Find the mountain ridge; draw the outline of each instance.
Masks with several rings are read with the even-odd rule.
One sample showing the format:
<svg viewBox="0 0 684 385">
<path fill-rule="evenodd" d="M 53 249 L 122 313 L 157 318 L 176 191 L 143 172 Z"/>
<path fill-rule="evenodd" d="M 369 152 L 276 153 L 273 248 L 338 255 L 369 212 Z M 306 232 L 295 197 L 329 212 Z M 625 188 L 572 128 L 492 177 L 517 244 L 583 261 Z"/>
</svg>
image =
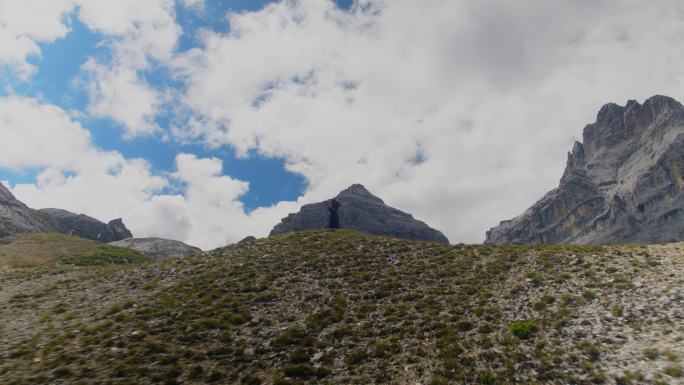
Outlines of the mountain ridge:
<svg viewBox="0 0 684 385">
<path fill-rule="evenodd" d="M 106 243 L 132 237 L 132 234 L 120 218 L 112 220 L 106 224 L 96 219 L 83 214 L 77 214 L 64 209 L 48 208 L 37 210 L 29 207 L 14 196 L 9 189 L 0 182 L 0 237 L 8 236 L 21 233 L 36 232 L 59 232 Z"/>
<path fill-rule="evenodd" d="M 643 105 L 631 99 L 624 107 L 613 103 L 605 104 L 598 112 L 596 122 L 586 126 L 583 131 L 583 141 L 575 143 L 568 155 L 566 166 L 558 187 L 550 191 L 522 214 L 487 231 L 485 243 L 611 243 L 675 241 L 684 239 L 684 178 L 682 173 L 684 166 L 684 106 L 670 97 L 657 95 L 646 100 Z"/>
</svg>

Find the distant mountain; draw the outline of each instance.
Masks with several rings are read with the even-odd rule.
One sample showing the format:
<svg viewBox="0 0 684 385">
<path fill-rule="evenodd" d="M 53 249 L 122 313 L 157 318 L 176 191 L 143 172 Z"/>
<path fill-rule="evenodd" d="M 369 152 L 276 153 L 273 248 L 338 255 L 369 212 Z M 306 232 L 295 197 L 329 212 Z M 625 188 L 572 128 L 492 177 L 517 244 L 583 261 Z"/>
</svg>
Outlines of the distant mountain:
<svg viewBox="0 0 684 385">
<path fill-rule="evenodd" d="M 4 185 L 0 182 L 0 237 L 2 237 L 18 233 L 31 232 L 42 232 L 55 230 L 54 225 L 49 218 L 30 208 L 20 201 L 16 199 Z"/>
<path fill-rule="evenodd" d="M 596 122 L 585 127 L 582 143 L 576 142 L 568 156 L 567 165 L 558 188 L 551 191 L 521 215 L 511 220 L 504 221 L 487 232 L 485 243 L 589 243 L 664 242 L 684 240 L 684 107 L 674 99 L 664 96 L 653 96 L 642 105 L 633 100 L 622 106 L 607 104 L 599 111 Z"/>
<path fill-rule="evenodd" d="M 131 233 L 123 223 L 121 219 L 115 219 L 106 224 L 82 214 L 76 214 L 65 210 L 52 208 L 36 210 L 30 208 L 20 201 L 16 199 L 6 187 L 0 183 L 0 237 L 21 233 L 36 232 L 60 232 L 103 242 L 110 242 L 132 237 Z"/>
<path fill-rule="evenodd" d="M 157 238 L 130 238 L 122 240 L 109 243 L 110 245 L 115 246 L 122 247 L 134 250 L 144 255 L 153 259 L 163 259 L 183 256 L 193 254 L 200 253 L 202 250 L 196 247 L 191 246 L 179 241 Z"/>
<path fill-rule="evenodd" d="M 357 230 L 372 234 L 390 236 L 398 238 L 444 243 L 449 243 L 448 239 L 439 231 L 416 219 L 411 215 L 386 205 L 381 199 L 373 195 L 362 184 L 354 184 L 337 195 L 336 200 L 342 204 L 340 211 L 340 227 Z M 326 228 L 328 224 L 329 213 L 328 209 L 330 200 L 312 204 L 304 205 L 298 213 L 289 215 L 273 228 L 269 236 L 277 235 L 295 231 Z"/>
<path fill-rule="evenodd" d="M 132 233 L 126 228 L 121 219 L 115 219 L 106 224 L 88 216 L 83 214 L 76 214 L 63 209 L 48 208 L 38 210 L 49 217 L 55 225 L 58 231 L 61 232 L 107 243 L 133 237 Z"/>
</svg>

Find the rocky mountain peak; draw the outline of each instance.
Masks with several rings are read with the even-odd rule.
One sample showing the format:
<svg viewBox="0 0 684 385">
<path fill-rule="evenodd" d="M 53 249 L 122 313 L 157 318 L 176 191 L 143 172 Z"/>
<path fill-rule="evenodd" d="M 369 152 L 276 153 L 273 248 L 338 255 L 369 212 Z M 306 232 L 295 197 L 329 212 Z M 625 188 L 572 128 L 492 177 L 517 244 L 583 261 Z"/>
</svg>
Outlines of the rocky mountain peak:
<svg viewBox="0 0 684 385">
<path fill-rule="evenodd" d="M 603 106 L 598 113 L 596 122 L 586 126 L 583 132 L 583 143 L 588 153 L 593 154 L 606 148 L 610 148 L 627 141 L 638 139 L 656 119 L 668 119 L 671 114 L 675 113 L 682 114 L 682 106 L 678 101 L 666 96 L 657 95 L 646 100 L 643 105 L 634 100 L 629 100 L 624 107 L 613 103 L 609 103 Z"/>
<path fill-rule="evenodd" d="M 369 191 L 361 184 L 354 184 L 342 191 L 337 195 L 336 199 L 362 199 L 370 201 L 374 201 L 380 204 L 384 204 L 384 201 L 380 198 L 374 195 Z"/>
<path fill-rule="evenodd" d="M 0 201 L 16 201 L 16 199 L 10 191 L 2 184 L 4 183 L 0 183 Z"/>
<path fill-rule="evenodd" d="M 335 198 L 342 206 L 340 210 L 340 227 L 353 229 L 376 235 L 385 235 L 400 238 L 444 243 L 448 243 L 448 239 L 439 231 L 431 228 L 423 222 L 414 219 L 412 215 L 386 205 L 383 200 L 372 194 L 362 184 L 354 184 L 338 194 Z M 330 200 L 302 206 L 299 212 L 289 215 L 273 228 L 269 236 L 277 235 L 290 232 L 314 229 L 326 228 L 328 224 L 328 208 Z"/>
<path fill-rule="evenodd" d="M 684 107 L 674 99 L 664 96 L 653 96 L 641 104 L 631 99 L 623 107 L 612 103 L 604 105 L 598 113 L 596 122 L 586 126 L 583 132 L 583 143 L 576 142 L 568 156 L 567 164 L 558 188 L 551 191 L 519 217 L 504 222 L 488 231 L 486 243 L 513 243 L 571 243 L 657 242 L 684 239 L 684 139 Z"/>
<path fill-rule="evenodd" d="M 123 222 L 122 218 L 119 218 L 109 221 L 107 225 L 116 239 L 121 240 L 133 237 L 131 231 L 127 228 Z"/>
<path fill-rule="evenodd" d="M 36 214 L 36 212 L 28 207 L 23 203 L 15 198 L 11 192 L 0 182 L 0 237 L 26 232 L 41 232 L 54 230 L 54 226 L 49 219 Z"/>
</svg>

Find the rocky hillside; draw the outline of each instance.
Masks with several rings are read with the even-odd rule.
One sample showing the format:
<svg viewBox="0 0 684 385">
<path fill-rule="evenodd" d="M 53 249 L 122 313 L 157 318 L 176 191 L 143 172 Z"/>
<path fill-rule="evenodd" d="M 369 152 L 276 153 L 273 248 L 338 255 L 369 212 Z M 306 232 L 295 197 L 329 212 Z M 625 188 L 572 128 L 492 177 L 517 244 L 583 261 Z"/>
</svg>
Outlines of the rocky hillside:
<svg viewBox="0 0 684 385">
<path fill-rule="evenodd" d="M 16 234 L 32 232 L 60 232 L 106 243 L 132 237 L 131 233 L 126 227 L 121 219 L 115 219 L 106 224 L 83 214 L 76 214 L 66 210 L 50 208 L 38 210 L 31 209 L 23 203 L 15 198 L 11 192 L 0 182 L 0 237 Z"/>
<path fill-rule="evenodd" d="M 577 142 L 568 157 L 566 169 L 557 188 L 551 191 L 521 215 L 487 231 L 486 243 L 588 243 L 599 244 L 637 242 L 668 242 L 684 240 L 684 108 L 679 102 L 664 96 L 653 96 L 642 105 L 630 100 L 625 107 L 610 103 L 601 108 L 596 122 L 585 127 L 582 143 Z"/>
<path fill-rule="evenodd" d="M 115 246 L 122 247 L 134 250 L 152 259 L 160 259 L 178 257 L 193 254 L 201 253 L 202 250 L 196 247 L 191 246 L 179 241 L 157 238 L 129 238 L 109 243 L 110 245 Z"/>
<path fill-rule="evenodd" d="M 442 243 L 449 243 L 448 239 L 439 231 L 431 228 L 423 222 L 415 219 L 411 215 L 386 205 L 381 199 L 373 195 L 363 185 L 355 184 L 340 192 L 335 198 L 342 206 L 340 210 L 340 227 L 348 229 L 352 229 L 376 235 L 382 235 L 411 240 L 418 240 Z M 326 228 L 328 223 L 330 201 L 319 202 L 319 203 L 304 205 L 298 213 L 292 214 L 285 218 L 271 230 L 270 236 L 296 231 Z"/>
<path fill-rule="evenodd" d="M 580 246 L 447 245 L 373 236 L 346 230 L 300 232 L 229 246 L 209 253 L 134 266 L 78 267 L 61 271 L 0 268 L 0 383 L 5 384 L 390 384 L 638 384 L 678 384 L 684 377 L 684 245 Z"/>
</svg>

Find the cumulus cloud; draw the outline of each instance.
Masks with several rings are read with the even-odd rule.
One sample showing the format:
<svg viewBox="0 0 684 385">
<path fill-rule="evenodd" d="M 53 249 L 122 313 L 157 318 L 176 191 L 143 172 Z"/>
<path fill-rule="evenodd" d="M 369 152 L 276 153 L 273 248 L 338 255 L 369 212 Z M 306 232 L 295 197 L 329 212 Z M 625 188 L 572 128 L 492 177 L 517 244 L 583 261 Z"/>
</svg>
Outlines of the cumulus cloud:
<svg viewBox="0 0 684 385">
<path fill-rule="evenodd" d="M 0 98 L 0 124 L 2 135 L 0 143 L 0 167 L 11 169 L 19 169 L 35 167 L 47 167 L 58 165 L 68 168 L 76 167 L 79 163 L 80 154 L 86 154 L 91 151 L 90 142 L 90 133 L 69 117 L 65 111 L 50 105 L 41 104 L 34 99 L 28 99 L 15 96 Z"/>
<path fill-rule="evenodd" d="M 102 43 L 110 48 L 111 56 L 101 60 L 92 58 L 84 64 L 81 76 L 90 98 L 88 112 L 93 116 L 109 118 L 122 126 L 127 137 L 150 134 L 159 131 L 154 119 L 164 102 L 165 94 L 149 84 L 140 74 L 170 59 L 181 31 L 175 20 L 175 0 L 123 1 L 75 0 L 30 0 L 22 1 L 0 0 L 0 64 L 12 75 L 26 81 L 35 70 L 35 66 L 28 62 L 31 57 L 41 55 L 39 43 L 48 43 L 65 36 L 70 31 L 69 22 L 70 17 L 77 17 L 92 30 L 107 36 Z M 201 7 L 202 1 L 183 1 L 184 6 Z"/>
<path fill-rule="evenodd" d="M 91 29 L 109 36 L 106 42 L 112 53 L 111 57 L 106 60 L 90 59 L 83 67 L 86 86 L 89 93 L 89 101 L 88 112 L 95 116 L 109 118 L 118 123 L 124 128 L 126 136 L 130 138 L 154 133 L 160 130 L 154 119 L 165 101 L 166 95 L 146 81 L 141 72 L 152 70 L 171 59 L 174 48 L 181 31 L 175 20 L 175 0 L 159 0 L 141 1 L 131 0 L 111 2 L 105 2 L 97 0 L 78 0 L 79 8 L 78 16 Z"/>
<path fill-rule="evenodd" d="M 253 149 L 266 156 L 285 157 L 288 169 L 303 174 L 311 184 L 302 201 L 325 199 L 353 182 L 362 182 L 388 202 L 443 230 L 452 241 L 480 242 L 489 227 L 521 212 L 558 183 L 566 154 L 586 123 L 590 123 L 603 103 L 645 98 L 659 92 L 681 98 L 684 51 L 672 50 L 684 40 L 683 6 L 673 0 L 650 3 L 611 0 L 552 3 L 543 0 L 458 2 L 441 0 L 356 1 L 348 13 L 323 0 L 276 2 L 259 11 L 230 14 L 231 34 L 206 33 L 203 49 L 196 49 L 177 59 L 178 71 L 188 82 L 184 102 L 209 124 L 176 129 L 176 134 L 233 146 L 243 154 Z"/>
<path fill-rule="evenodd" d="M 684 38 L 684 6 L 677 1 L 589 0 L 551 3 L 545 0 L 452 1 L 448 0 L 356 0 L 350 10 L 341 10 L 328 0 L 289 0 L 270 4 L 259 11 L 228 14 L 229 34 L 203 30 L 202 47 L 178 54 L 174 49 L 181 31 L 175 19 L 174 6 L 202 7 L 202 0 L 164 0 L 112 2 L 76 0 L 80 20 L 103 35 L 112 57 L 89 60 L 82 69 L 90 98 L 88 113 L 118 122 L 130 138 L 160 131 L 154 120 L 169 102 L 181 113 L 168 133 L 181 142 L 201 141 L 211 147 L 230 146 L 242 157 L 255 151 L 264 156 L 285 158 L 287 168 L 306 177 L 309 188 L 296 204 L 326 199 L 352 183 L 361 182 L 391 204 L 440 229 L 454 242 L 480 242 L 489 227 L 520 213 L 559 181 L 567 152 L 602 104 L 665 94 L 682 99 L 684 51 L 677 50 Z M 207 247 L 233 241 L 247 234 L 262 235 L 286 213 L 297 209 L 293 201 L 245 213 L 239 201 L 249 185 L 221 173 L 221 160 L 179 154 L 173 173 L 156 175 L 147 163 L 92 147 L 87 130 L 69 119 L 65 112 L 30 99 L 11 97 L 0 101 L 0 123 L 24 128 L 9 133 L 20 146 L 1 145 L 0 167 L 45 167 L 35 184 L 15 186 L 15 192 L 31 204 L 60 206 L 106 219 L 122 215 L 137 235 L 162 235 Z M 36 42 L 59 38 L 69 31 L 64 15 L 72 1 L 54 2 L 42 32 L 37 25 L 5 21 L 7 5 L 0 0 L 0 62 L 13 64 L 19 72 L 31 73 L 25 58 L 39 52 Z M 158 66 L 170 68 L 173 79 L 184 82 L 179 90 L 155 89 L 142 75 Z"/>
<path fill-rule="evenodd" d="M 65 18 L 73 6 L 71 0 L 25 0 L 21 1 L 5 0 L 0 0 L 0 66 L 4 66 L 11 72 L 23 79 L 25 79 L 35 71 L 35 67 L 27 61 L 30 57 L 40 55 L 39 43 L 48 43 L 65 36 L 70 30 Z"/>
<path fill-rule="evenodd" d="M 4 136 L 0 146 L 0 167 L 15 170 L 34 168 L 41 169 L 34 183 L 17 184 L 12 189 L 15 196 L 34 208 L 56 207 L 87 214 L 105 222 L 121 216 L 137 237 L 156 236 L 180 240 L 207 249 L 234 242 L 249 234 L 264 235 L 273 223 L 294 208 L 295 202 L 283 202 L 273 207 L 259 209 L 247 214 L 238 198 L 248 191 L 248 183 L 222 175 L 222 161 L 215 158 L 198 158 L 191 154 L 178 154 L 176 161 L 176 171 L 170 174 L 156 174 L 143 159 L 128 159 L 118 152 L 99 149 L 91 143 L 88 131 L 59 108 L 31 99 L 13 96 L 0 99 L 0 127 Z"/>
</svg>

